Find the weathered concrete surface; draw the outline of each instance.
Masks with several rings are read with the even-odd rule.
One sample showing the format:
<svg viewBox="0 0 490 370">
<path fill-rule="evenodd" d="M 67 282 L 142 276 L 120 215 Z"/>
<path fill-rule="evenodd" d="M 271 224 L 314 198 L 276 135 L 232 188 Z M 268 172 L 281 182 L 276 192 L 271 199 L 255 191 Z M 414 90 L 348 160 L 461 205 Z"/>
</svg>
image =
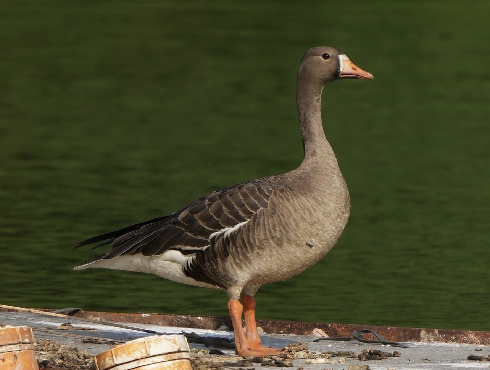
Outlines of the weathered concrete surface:
<svg viewBox="0 0 490 370">
<path fill-rule="evenodd" d="M 490 332 L 440 329 L 375 326 L 367 326 L 347 324 L 300 322 L 283 321 L 257 320 L 258 324 L 266 333 L 275 334 L 285 334 L 308 335 L 315 329 L 322 329 L 329 337 L 347 337 L 355 330 L 367 328 L 377 332 L 387 340 L 401 342 L 436 342 L 466 344 L 475 344 L 490 345 Z M 202 316 L 191 316 L 138 313 L 117 313 L 101 312 L 79 311 L 73 317 L 92 318 L 99 318 L 105 320 L 118 322 L 137 323 L 166 326 L 184 327 L 214 330 L 226 327 L 231 328 L 231 322 L 229 318 Z"/>
<path fill-rule="evenodd" d="M 467 359 L 469 355 L 480 355 L 486 357 L 490 355 L 490 346 L 481 345 L 489 335 L 485 332 L 464 332 L 421 329 L 416 329 L 419 334 L 416 340 L 408 340 L 409 348 L 398 348 L 376 344 L 365 344 L 354 341 L 345 342 L 339 341 L 329 341 L 313 342 L 317 337 L 311 335 L 285 334 L 267 334 L 262 336 L 265 345 L 281 347 L 294 342 L 306 342 L 310 350 L 318 352 L 335 351 L 353 351 L 358 354 L 365 349 L 376 349 L 388 352 L 399 351 L 401 356 L 380 360 L 360 361 L 355 358 L 346 358 L 344 362 L 307 364 L 304 360 L 298 359 L 293 362 L 294 368 L 302 367 L 306 370 L 337 369 L 345 369 L 357 365 L 368 365 L 370 369 L 432 369 L 436 370 L 449 369 L 466 369 L 489 368 L 490 362 L 471 361 Z M 233 338 L 232 332 L 224 330 L 230 323 L 225 319 L 173 316 L 166 315 L 79 313 L 75 316 L 59 317 L 46 316 L 38 313 L 0 311 L 0 325 L 28 326 L 33 328 L 35 339 L 50 339 L 88 352 L 95 355 L 110 348 L 116 343 L 146 336 L 151 334 L 107 325 L 102 323 L 84 321 L 88 318 L 99 320 L 115 319 L 119 322 L 126 322 L 131 326 L 163 333 L 194 333 L 208 337 Z M 361 326 L 325 324 L 270 322 L 261 322 L 266 333 L 272 327 L 284 333 L 290 328 L 308 333 L 318 327 L 331 336 L 349 336 L 351 331 Z M 368 327 L 391 340 L 404 341 L 408 338 L 415 338 L 411 328 L 378 328 Z M 220 348 L 232 362 L 241 359 L 233 354 L 233 350 Z M 171 320 L 172 324 L 158 325 L 154 322 L 162 322 L 162 315 Z M 453 341 L 451 343 L 440 343 L 434 342 L 435 337 Z M 204 348 L 203 345 L 190 343 L 191 348 Z M 273 367 L 254 365 L 258 369 L 268 369 Z M 189 322 L 197 324 L 190 328 Z M 479 344 L 468 344 L 469 340 Z M 206 327 L 212 322 L 213 328 Z M 457 344 L 458 337 L 463 342 Z M 448 331 L 453 335 L 447 336 Z"/>
</svg>

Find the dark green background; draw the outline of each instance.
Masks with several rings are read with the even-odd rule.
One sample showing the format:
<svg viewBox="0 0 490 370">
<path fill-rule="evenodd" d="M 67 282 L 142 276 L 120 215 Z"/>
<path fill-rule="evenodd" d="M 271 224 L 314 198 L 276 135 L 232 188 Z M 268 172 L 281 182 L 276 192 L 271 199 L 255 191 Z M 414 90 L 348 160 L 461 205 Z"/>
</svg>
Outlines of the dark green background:
<svg viewBox="0 0 490 370">
<path fill-rule="evenodd" d="M 322 262 L 292 280 L 263 287 L 257 296 L 259 318 L 490 330 L 489 309 L 490 133 L 490 58 L 489 37 L 490 1 L 433 1 L 213 1 L 18 1 L 1 3 L 0 52 L 0 303 L 33 307 L 79 307 L 90 310 L 226 315 L 226 296 L 223 292 L 179 285 L 153 276 L 108 270 L 71 271 L 72 266 L 102 252 L 71 249 L 81 239 L 168 213 L 208 192 L 249 179 L 289 171 L 300 164 L 302 152 L 295 105 L 295 75 L 303 51 L 318 44 L 338 47 L 357 64 L 375 75 L 375 81 L 346 81 L 329 85 L 324 91 L 323 112 L 326 133 L 336 152 L 352 196 L 352 217 L 339 243 Z"/>
</svg>

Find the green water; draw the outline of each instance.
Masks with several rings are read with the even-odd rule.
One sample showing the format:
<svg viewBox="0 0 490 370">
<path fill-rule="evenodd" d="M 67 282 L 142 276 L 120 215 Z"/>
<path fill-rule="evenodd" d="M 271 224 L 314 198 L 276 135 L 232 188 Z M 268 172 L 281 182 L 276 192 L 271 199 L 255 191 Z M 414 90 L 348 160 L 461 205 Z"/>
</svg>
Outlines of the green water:
<svg viewBox="0 0 490 370">
<path fill-rule="evenodd" d="M 490 330 L 490 252 L 489 248 L 490 200 L 490 140 L 489 1 L 477 0 L 470 4 L 460 1 L 311 1 L 305 2 L 279 1 L 243 2 L 146 0 L 134 1 L 39 1 L 2 2 L 0 41 L 0 303 L 32 307 L 79 307 L 89 310 L 227 315 L 225 292 L 184 286 L 149 275 L 105 270 L 71 271 L 72 266 L 102 252 L 71 249 L 79 240 L 165 214 L 204 194 L 244 180 L 288 171 L 300 163 L 302 152 L 295 106 L 295 75 L 302 53 L 312 45 L 330 45 L 341 49 L 359 66 L 375 74 L 374 82 L 346 81 L 330 85 L 324 91 L 323 110 L 326 133 L 337 155 L 352 196 L 352 215 L 343 236 L 331 253 L 319 264 L 291 280 L 263 287 L 257 296 L 259 318 Z"/>
</svg>

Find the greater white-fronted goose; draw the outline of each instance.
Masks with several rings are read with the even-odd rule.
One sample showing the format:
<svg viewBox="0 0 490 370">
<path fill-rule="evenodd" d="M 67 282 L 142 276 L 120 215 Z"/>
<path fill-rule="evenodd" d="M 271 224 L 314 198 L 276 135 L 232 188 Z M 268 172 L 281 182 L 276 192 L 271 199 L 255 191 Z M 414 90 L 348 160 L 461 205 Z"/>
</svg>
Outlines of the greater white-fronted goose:
<svg viewBox="0 0 490 370">
<path fill-rule="evenodd" d="M 306 52 L 301 61 L 297 78 L 297 105 L 305 157 L 299 167 L 285 174 L 256 179 L 213 192 L 187 205 L 174 213 L 91 238 L 79 243 L 77 247 L 99 242 L 112 245 L 111 251 L 75 267 L 76 270 L 91 268 L 106 268 L 151 273 L 177 282 L 198 286 L 225 289 L 229 297 L 228 306 L 234 329 L 237 354 L 244 357 L 276 354 L 281 350 L 263 346 L 256 328 L 254 295 L 262 284 L 277 282 L 294 276 L 316 263 L 332 249 L 343 231 L 349 217 L 350 207 L 349 193 L 334 153 L 325 136 L 321 116 L 321 95 L 325 84 L 341 79 L 373 79 L 372 75 L 354 65 L 345 54 L 331 47 L 314 47 Z M 245 333 L 242 327 L 242 315 L 245 320 Z"/>
</svg>

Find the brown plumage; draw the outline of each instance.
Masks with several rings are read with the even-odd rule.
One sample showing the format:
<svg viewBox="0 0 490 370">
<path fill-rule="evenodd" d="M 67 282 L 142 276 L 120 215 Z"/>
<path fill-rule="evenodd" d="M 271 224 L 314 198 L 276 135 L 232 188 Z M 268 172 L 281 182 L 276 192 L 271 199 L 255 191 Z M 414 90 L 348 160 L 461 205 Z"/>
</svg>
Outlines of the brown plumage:
<svg viewBox="0 0 490 370">
<path fill-rule="evenodd" d="M 228 305 L 235 330 L 237 353 L 243 356 L 273 354 L 279 350 L 261 346 L 255 323 L 255 302 L 253 297 L 261 285 L 290 278 L 316 263 L 331 250 L 340 236 L 348 220 L 350 207 L 349 194 L 334 153 L 324 134 L 321 117 L 321 94 L 325 84 L 343 78 L 373 79 L 372 75 L 358 68 L 340 51 L 327 47 L 317 47 L 308 50 L 301 61 L 297 81 L 297 107 L 305 155 L 301 166 L 285 174 L 261 178 L 226 188 L 207 195 L 171 214 L 88 239 L 80 243 L 77 247 L 94 243 L 111 244 L 112 249 L 103 255 L 78 266 L 74 269 L 98 267 L 152 273 L 178 282 L 199 286 L 225 289 L 229 297 Z M 242 331 L 241 315 L 245 315 L 246 334 Z"/>
</svg>

